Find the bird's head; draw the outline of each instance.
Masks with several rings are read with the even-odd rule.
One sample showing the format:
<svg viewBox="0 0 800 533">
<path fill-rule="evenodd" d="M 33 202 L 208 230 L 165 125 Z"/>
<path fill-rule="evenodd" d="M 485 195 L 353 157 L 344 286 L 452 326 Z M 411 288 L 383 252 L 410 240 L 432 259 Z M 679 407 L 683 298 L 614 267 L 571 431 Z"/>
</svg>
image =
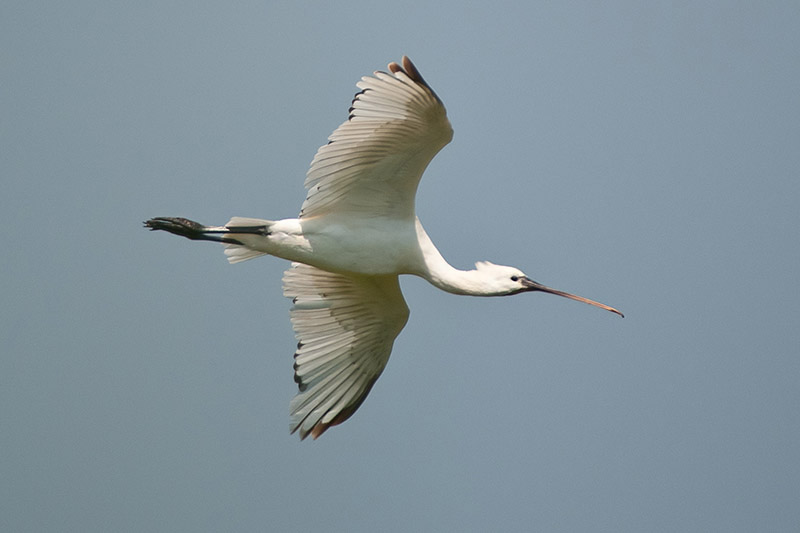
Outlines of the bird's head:
<svg viewBox="0 0 800 533">
<path fill-rule="evenodd" d="M 475 265 L 483 283 L 492 295 L 501 296 L 515 294 L 526 291 L 525 280 L 528 280 L 527 276 L 520 270 L 514 267 L 495 264 L 487 261 L 479 261 Z"/>
<path fill-rule="evenodd" d="M 529 278 L 520 270 L 514 267 L 499 265 L 486 261 L 476 262 L 476 268 L 489 291 L 489 295 L 498 296 L 512 295 L 524 292 L 538 291 L 553 294 L 585 303 L 613 312 L 624 317 L 621 312 L 613 308 L 592 300 L 548 287 Z"/>
</svg>

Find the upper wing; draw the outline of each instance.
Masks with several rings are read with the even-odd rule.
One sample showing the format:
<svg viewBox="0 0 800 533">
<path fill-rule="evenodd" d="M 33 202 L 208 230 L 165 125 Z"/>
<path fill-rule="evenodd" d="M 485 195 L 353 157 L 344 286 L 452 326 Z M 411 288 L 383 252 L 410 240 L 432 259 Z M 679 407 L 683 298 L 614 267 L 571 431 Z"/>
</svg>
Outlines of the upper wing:
<svg viewBox="0 0 800 533">
<path fill-rule="evenodd" d="M 299 341 L 294 363 L 295 377 L 300 391 L 290 403 L 290 430 L 293 434 L 299 428 L 301 440 L 310 433 L 315 439 L 330 426 L 343 422 L 356 411 L 385 367 L 395 339 L 406 323 L 409 311 L 401 292 L 397 276 L 374 276 L 352 277 L 327 272 L 305 264 L 293 263 L 283 276 L 284 295 L 292 299 L 291 320 Z"/>
<path fill-rule="evenodd" d="M 436 153 L 452 139 L 452 129 L 442 103 L 408 58 L 403 56 L 401 66 L 393 62 L 388 65 L 391 74 L 378 71 L 371 77 L 365 77 L 356 85 L 362 90 L 355 95 L 348 119 L 332 133 L 327 144 L 320 148 L 313 159 L 305 181 L 308 192 L 300 214 L 301 218 L 337 213 L 359 216 L 414 217 L 414 198 L 421 175 Z"/>
</svg>

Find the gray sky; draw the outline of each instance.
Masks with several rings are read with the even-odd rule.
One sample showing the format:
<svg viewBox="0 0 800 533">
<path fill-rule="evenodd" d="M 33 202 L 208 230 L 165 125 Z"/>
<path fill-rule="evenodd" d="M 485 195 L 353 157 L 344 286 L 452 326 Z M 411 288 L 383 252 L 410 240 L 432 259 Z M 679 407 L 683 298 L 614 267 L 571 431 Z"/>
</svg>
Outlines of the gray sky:
<svg viewBox="0 0 800 533">
<path fill-rule="evenodd" d="M 800 184 L 800 4 L 793 2 L 578 3 L 562 2 L 469 5 L 461 2 L 250 2 L 214 5 L 192 2 L 6 2 L 0 7 L 0 152 L 2 233 L 0 331 L 0 529 L 7 531 L 240 531 L 314 529 L 341 531 L 796 531 L 800 526 L 800 290 Z M 287 434 L 294 340 L 279 282 L 286 263 L 271 257 L 229 266 L 219 246 L 146 232 L 140 221 L 153 216 L 184 216 L 215 225 L 233 215 L 273 218 L 294 217 L 304 197 L 303 176 L 316 149 L 346 116 L 357 79 L 406 53 L 448 107 L 456 138 L 429 166 L 418 196 L 418 214 L 446 259 L 462 269 L 481 259 L 517 266 L 540 282 L 619 307 L 627 318 L 546 294 L 484 299 L 448 296 L 418 279 L 402 280 L 412 316 L 382 377 L 356 416 L 313 443 Z"/>
</svg>

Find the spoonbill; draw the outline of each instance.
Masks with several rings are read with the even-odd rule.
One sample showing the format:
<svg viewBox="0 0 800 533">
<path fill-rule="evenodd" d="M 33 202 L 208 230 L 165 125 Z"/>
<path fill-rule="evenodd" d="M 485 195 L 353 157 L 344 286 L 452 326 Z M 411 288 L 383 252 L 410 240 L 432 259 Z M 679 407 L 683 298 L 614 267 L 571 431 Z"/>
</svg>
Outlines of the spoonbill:
<svg viewBox="0 0 800 533">
<path fill-rule="evenodd" d="M 298 218 L 274 220 L 235 217 L 223 226 L 207 226 L 179 217 L 156 217 L 143 223 L 152 230 L 162 230 L 191 239 L 223 242 L 229 263 L 236 263 L 266 254 L 292 261 L 283 278 L 283 294 L 292 300 L 290 318 L 298 340 L 293 369 L 299 392 L 290 403 L 290 433 L 298 432 L 302 441 L 310 434 L 315 440 L 331 426 L 344 422 L 358 409 L 387 364 L 394 341 L 407 322 L 409 311 L 400 289 L 399 274 L 417 275 L 448 293 L 477 296 L 504 296 L 535 291 L 553 294 L 583 302 L 623 316 L 621 312 L 607 305 L 542 285 L 526 276 L 520 269 L 479 261 L 473 270 L 458 270 L 445 261 L 415 215 L 415 195 L 422 173 L 434 156 L 451 140 L 453 133 L 443 103 L 405 55 L 400 63 L 390 62 L 387 72 L 378 71 L 361 78 L 346 121 L 331 134 L 328 143 L 318 149 L 305 178 L 307 194 Z"/>
</svg>

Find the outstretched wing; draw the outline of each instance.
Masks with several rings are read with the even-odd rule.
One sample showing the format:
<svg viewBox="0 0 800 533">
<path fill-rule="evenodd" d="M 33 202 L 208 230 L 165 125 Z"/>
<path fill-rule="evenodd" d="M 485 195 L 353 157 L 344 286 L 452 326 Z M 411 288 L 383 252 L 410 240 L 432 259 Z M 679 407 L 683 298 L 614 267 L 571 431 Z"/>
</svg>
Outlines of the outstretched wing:
<svg viewBox="0 0 800 533">
<path fill-rule="evenodd" d="M 348 119 L 332 133 L 327 144 L 320 148 L 312 161 L 305 183 L 308 193 L 300 214 L 300 218 L 337 214 L 370 217 L 409 218 L 414 216 L 414 198 L 421 175 L 436 153 L 451 140 L 453 132 L 442 103 L 408 58 L 403 56 L 401 66 L 396 63 L 388 64 L 390 73 L 376 71 L 373 77 L 364 77 L 357 85 L 361 90 L 354 98 Z"/>
<path fill-rule="evenodd" d="M 331 426 L 342 423 L 354 413 L 364 400 L 386 365 L 395 339 L 407 322 L 409 311 L 401 292 L 397 276 L 371 276 L 353 277 L 327 272 L 305 264 L 293 263 L 283 276 L 284 295 L 292 299 L 291 320 L 299 342 L 294 358 L 295 379 L 299 387 L 299 392 L 290 403 L 290 432 L 299 430 L 302 440 L 309 434 L 316 438 Z"/>
</svg>

